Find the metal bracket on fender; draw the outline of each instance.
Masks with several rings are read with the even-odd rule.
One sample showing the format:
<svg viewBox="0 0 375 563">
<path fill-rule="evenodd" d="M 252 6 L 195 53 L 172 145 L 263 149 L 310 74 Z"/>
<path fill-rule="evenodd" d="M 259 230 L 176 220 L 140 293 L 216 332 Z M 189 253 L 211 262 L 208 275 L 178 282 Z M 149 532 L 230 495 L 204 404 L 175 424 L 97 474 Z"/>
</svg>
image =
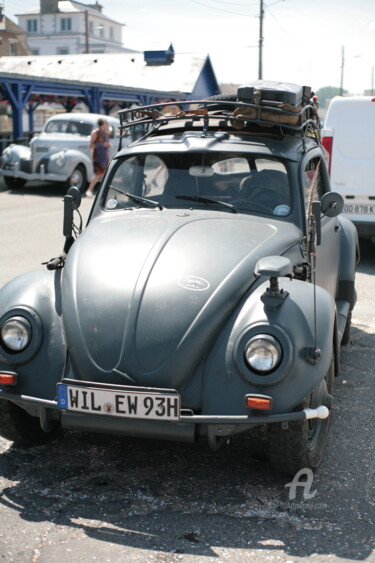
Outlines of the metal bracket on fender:
<svg viewBox="0 0 375 563">
<path fill-rule="evenodd" d="M 292 264 L 288 258 L 280 256 L 270 256 L 260 259 L 257 263 L 255 269 L 255 274 L 269 277 L 270 281 L 270 286 L 261 297 L 262 302 L 265 304 L 266 308 L 275 309 L 281 305 L 289 294 L 288 292 L 282 289 L 280 290 L 278 282 L 278 277 L 288 277 L 292 278 L 293 273 Z"/>
</svg>

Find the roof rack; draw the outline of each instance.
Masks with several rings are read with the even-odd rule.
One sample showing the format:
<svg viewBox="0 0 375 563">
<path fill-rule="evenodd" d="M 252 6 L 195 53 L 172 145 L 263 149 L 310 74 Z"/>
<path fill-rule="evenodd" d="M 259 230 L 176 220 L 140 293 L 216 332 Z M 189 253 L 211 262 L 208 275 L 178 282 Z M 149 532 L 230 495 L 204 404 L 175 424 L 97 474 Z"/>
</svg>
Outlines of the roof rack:
<svg viewBox="0 0 375 563">
<path fill-rule="evenodd" d="M 158 103 L 150 105 L 125 109 L 118 112 L 120 119 L 120 149 L 121 147 L 121 138 L 129 136 L 139 138 L 147 137 L 169 129 L 176 130 L 201 130 L 203 135 L 213 131 L 230 131 L 239 133 L 252 130 L 256 124 L 259 133 L 259 126 L 266 131 L 272 128 L 277 128 L 282 135 L 291 134 L 314 138 L 320 143 L 320 122 L 317 111 L 317 107 L 312 101 L 304 106 L 295 108 L 288 106 L 288 110 L 282 106 L 274 104 L 259 104 L 236 101 L 221 100 L 217 99 L 191 100 Z"/>
</svg>

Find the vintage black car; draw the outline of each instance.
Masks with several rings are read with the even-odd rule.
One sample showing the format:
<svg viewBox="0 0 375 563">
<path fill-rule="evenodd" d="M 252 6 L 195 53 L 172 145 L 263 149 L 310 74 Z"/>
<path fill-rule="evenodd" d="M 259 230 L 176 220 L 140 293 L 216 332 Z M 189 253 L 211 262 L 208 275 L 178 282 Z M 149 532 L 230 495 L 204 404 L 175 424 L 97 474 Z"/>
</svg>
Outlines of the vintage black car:
<svg viewBox="0 0 375 563">
<path fill-rule="evenodd" d="M 282 99 L 286 91 L 299 92 L 295 85 L 257 83 L 238 90 L 237 96 L 182 103 L 165 103 L 120 112 L 122 139 L 130 134 L 135 141 L 120 149 L 110 163 L 82 235 L 73 222 L 81 197 L 73 187 L 64 198 L 64 252 L 43 269 L 18 277 L 0 289 L 0 434 L 16 443 L 39 442 L 53 437 L 58 428 L 191 442 L 203 438 L 215 449 L 257 426 L 266 432 L 269 458 L 278 470 L 292 473 L 302 468 L 315 468 L 322 460 L 332 406 L 334 377 L 339 374 L 340 345 L 349 341 L 351 312 L 355 304 L 355 266 L 359 251 L 354 225 L 340 214 L 344 205 L 341 196 L 331 192 L 320 135 L 319 120 L 310 89 L 303 87 L 300 101 Z"/>
</svg>

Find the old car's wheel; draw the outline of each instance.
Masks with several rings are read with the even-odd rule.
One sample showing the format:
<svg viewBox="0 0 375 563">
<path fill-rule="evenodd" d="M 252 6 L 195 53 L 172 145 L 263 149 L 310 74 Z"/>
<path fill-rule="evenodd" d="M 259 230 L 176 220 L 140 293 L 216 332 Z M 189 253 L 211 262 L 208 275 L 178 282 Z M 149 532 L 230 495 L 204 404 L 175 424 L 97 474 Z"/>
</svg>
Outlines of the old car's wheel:
<svg viewBox="0 0 375 563">
<path fill-rule="evenodd" d="M 352 317 L 352 311 L 349 311 L 347 318 L 345 327 L 341 342 L 341 345 L 345 345 L 349 344 L 350 340 L 351 325 Z"/>
<path fill-rule="evenodd" d="M 74 170 L 67 183 L 66 187 L 68 188 L 72 186 L 76 186 L 81 192 L 82 193 L 86 191 L 87 185 L 87 177 L 85 168 L 83 165 L 79 164 Z"/>
<path fill-rule="evenodd" d="M 28 414 L 25 410 L 10 402 L 5 400 L 0 400 L 0 435 L 18 445 L 28 446 L 40 444 L 44 443 L 52 439 L 56 434 L 60 426 L 56 423 L 49 432 L 43 431 L 40 425 L 39 419 Z"/>
<path fill-rule="evenodd" d="M 4 176 L 4 182 L 6 186 L 10 189 L 20 189 L 24 187 L 27 181 L 21 178 L 15 178 L 7 176 Z"/>
<path fill-rule="evenodd" d="M 301 469 L 305 468 L 314 469 L 321 463 L 327 438 L 331 415 L 325 419 L 313 419 L 293 422 L 289 422 L 287 428 L 283 428 L 279 425 L 269 425 L 268 431 L 269 455 L 270 461 L 278 472 L 293 476 Z M 334 358 L 331 363 L 326 376 L 314 390 L 308 398 L 296 407 L 297 411 L 307 408 L 315 408 L 323 404 L 330 408 L 332 399 L 335 367 Z"/>
</svg>

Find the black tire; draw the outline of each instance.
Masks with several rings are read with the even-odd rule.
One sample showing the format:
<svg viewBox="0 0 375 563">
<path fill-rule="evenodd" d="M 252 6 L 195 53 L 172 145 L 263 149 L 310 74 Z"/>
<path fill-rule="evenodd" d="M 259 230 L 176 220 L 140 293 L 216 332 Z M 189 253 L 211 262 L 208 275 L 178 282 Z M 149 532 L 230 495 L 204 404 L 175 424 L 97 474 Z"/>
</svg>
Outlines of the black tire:
<svg viewBox="0 0 375 563">
<path fill-rule="evenodd" d="M 342 344 L 344 346 L 349 344 L 350 342 L 351 325 L 352 319 L 352 311 L 349 311 L 347 318 L 345 327 L 341 342 L 341 346 Z"/>
<path fill-rule="evenodd" d="M 5 185 L 10 189 L 21 189 L 25 186 L 26 182 L 27 181 L 21 178 L 15 178 L 8 176 L 3 176 Z"/>
<path fill-rule="evenodd" d="M 68 189 L 73 186 L 76 186 L 82 194 L 86 191 L 88 184 L 87 180 L 87 176 L 85 167 L 80 163 L 74 170 L 69 179 L 66 183 L 65 187 Z"/>
<path fill-rule="evenodd" d="M 47 432 L 43 431 L 40 425 L 39 419 L 30 415 L 23 409 L 11 402 L 4 400 L 0 400 L 0 435 L 6 439 L 12 441 L 17 445 L 24 446 L 30 446 L 45 443 L 51 440 L 56 434 L 59 428 L 58 422 L 51 431 Z"/>
<path fill-rule="evenodd" d="M 327 439 L 331 415 L 325 419 L 314 419 L 292 422 L 288 422 L 288 427 L 284 429 L 279 424 L 269 425 L 268 430 L 269 458 L 273 466 L 279 472 L 291 476 L 295 475 L 299 470 L 305 468 L 314 469 L 319 466 L 322 460 Z M 314 408 L 324 403 L 330 409 L 330 398 L 325 399 L 327 393 L 332 396 L 335 370 L 335 362 L 333 358 L 326 376 L 308 398 L 294 410 L 298 411 L 307 408 Z"/>
</svg>

